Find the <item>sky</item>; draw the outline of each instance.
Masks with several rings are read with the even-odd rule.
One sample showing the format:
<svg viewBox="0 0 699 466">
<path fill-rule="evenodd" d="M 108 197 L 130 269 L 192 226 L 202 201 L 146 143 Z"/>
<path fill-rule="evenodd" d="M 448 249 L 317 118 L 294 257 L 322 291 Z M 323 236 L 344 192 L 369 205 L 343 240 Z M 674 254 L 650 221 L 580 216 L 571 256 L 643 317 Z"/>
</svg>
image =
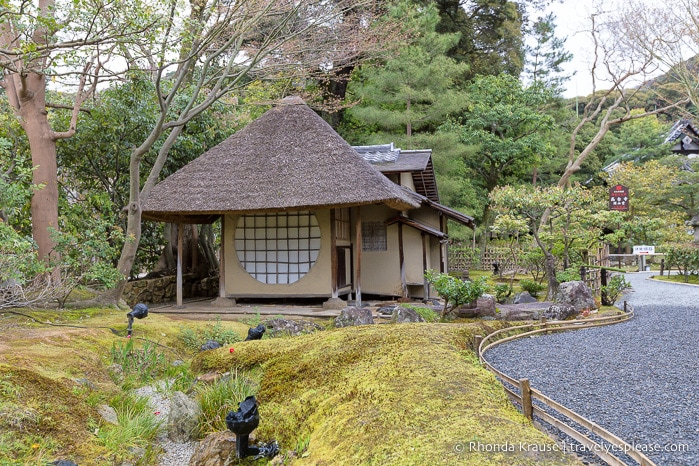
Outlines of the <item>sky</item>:
<svg viewBox="0 0 699 466">
<path fill-rule="evenodd" d="M 566 74 L 575 73 L 566 84 L 566 90 L 563 95 L 568 98 L 589 95 L 592 90 L 592 81 L 590 75 L 590 68 L 592 53 L 591 40 L 589 32 L 590 24 L 590 16 L 594 9 L 594 5 L 599 2 L 592 0 L 564 0 L 560 2 L 556 2 L 547 9 L 556 16 L 557 36 L 566 38 L 566 49 L 574 55 L 573 60 L 565 65 Z M 623 0 L 605 0 L 602 4 L 605 10 L 611 11 L 623 4 Z M 669 0 L 643 0 L 644 3 L 654 4 L 662 4 Z M 598 81 L 598 89 L 603 88 L 605 83 Z"/>
</svg>

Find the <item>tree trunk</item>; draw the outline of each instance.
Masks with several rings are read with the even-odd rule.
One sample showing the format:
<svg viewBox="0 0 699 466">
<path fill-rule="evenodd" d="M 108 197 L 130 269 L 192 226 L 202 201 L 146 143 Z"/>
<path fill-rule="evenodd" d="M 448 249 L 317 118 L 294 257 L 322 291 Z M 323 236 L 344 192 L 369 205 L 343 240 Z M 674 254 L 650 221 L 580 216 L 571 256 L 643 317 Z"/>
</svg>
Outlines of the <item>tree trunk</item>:
<svg viewBox="0 0 699 466">
<path fill-rule="evenodd" d="M 55 244 L 51 237 L 50 229 L 58 230 L 58 197 L 56 147 L 56 143 L 48 121 L 45 98 L 45 76 L 34 73 L 29 73 L 24 80 L 25 91 L 19 98 L 21 105 L 19 110 L 22 120 L 22 125 L 28 137 L 32 159 L 32 163 L 35 168 L 33 172 L 33 184 L 42 187 L 33 192 L 31 203 L 32 225 L 32 235 L 38 246 L 39 257 L 46 260 L 51 259 L 58 259 L 53 251 Z"/>
</svg>

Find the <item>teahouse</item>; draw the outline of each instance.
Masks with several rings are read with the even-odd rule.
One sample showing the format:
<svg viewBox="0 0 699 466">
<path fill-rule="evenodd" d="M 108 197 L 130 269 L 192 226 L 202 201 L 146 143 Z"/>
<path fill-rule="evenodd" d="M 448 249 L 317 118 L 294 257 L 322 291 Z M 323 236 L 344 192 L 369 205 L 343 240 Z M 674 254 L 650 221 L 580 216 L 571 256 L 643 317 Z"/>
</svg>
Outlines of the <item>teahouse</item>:
<svg viewBox="0 0 699 466">
<path fill-rule="evenodd" d="M 390 146 L 352 147 L 298 97 L 288 97 L 262 116 L 156 185 L 143 206 L 143 219 L 174 223 L 210 223 L 221 218 L 220 288 L 219 297 L 223 301 L 239 298 L 302 297 L 330 298 L 328 307 L 346 304 L 338 297 L 352 295 L 361 302 L 361 292 L 379 295 L 427 298 L 430 290 L 423 277 L 426 269 L 446 270 L 446 217 L 473 227 L 473 219 L 439 204 L 430 151 L 401 151 Z"/>
</svg>

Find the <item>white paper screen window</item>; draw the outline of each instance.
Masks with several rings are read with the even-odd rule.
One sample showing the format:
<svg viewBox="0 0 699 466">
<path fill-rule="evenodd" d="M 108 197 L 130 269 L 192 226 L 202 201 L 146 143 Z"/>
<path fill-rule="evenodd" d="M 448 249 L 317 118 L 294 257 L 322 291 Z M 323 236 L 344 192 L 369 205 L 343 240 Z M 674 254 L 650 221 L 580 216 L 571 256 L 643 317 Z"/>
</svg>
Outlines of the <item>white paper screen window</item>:
<svg viewBox="0 0 699 466">
<path fill-rule="evenodd" d="M 290 284 L 297 281 L 310 271 L 319 254 L 321 237 L 317 218 L 313 213 L 306 211 L 285 213 L 248 215 L 239 217 L 235 234 L 234 242 L 238 259 L 245 270 L 258 281 L 268 284 Z"/>
</svg>

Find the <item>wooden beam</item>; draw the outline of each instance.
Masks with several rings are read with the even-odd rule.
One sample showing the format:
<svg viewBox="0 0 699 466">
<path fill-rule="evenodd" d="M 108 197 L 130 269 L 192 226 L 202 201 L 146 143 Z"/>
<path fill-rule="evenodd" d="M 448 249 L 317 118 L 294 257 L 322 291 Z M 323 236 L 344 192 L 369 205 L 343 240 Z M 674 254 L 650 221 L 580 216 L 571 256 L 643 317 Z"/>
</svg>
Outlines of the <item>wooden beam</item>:
<svg viewBox="0 0 699 466">
<path fill-rule="evenodd" d="M 183 274 L 182 267 L 183 245 L 183 224 L 179 223 L 181 224 L 177 224 L 177 255 L 176 296 L 176 303 L 177 307 L 182 307 L 183 303 Z"/>
<path fill-rule="evenodd" d="M 330 233 L 331 239 L 330 243 L 331 253 L 331 283 L 332 291 L 331 298 L 335 299 L 339 297 L 338 288 L 338 273 L 337 267 L 338 267 L 337 244 L 336 237 L 337 235 L 335 219 L 335 209 L 330 209 Z"/>
<path fill-rule="evenodd" d="M 427 260 L 427 246 L 426 242 L 427 240 L 427 236 L 425 232 L 421 232 L 422 245 L 423 261 L 423 286 L 424 290 L 423 295 L 423 299 L 426 301 L 429 297 L 429 284 L 426 277 L 425 278 L 425 273 L 428 267 Z"/>
<path fill-rule="evenodd" d="M 226 298 L 225 279 L 225 256 L 226 252 L 225 243 L 226 239 L 225 232 L 225 226 L 226 216 L 222 216 L 221 219 L 220 229 L 221 233 L 220 244 L 219 271 L 219 298 Z"/>
<path fill-rule="evenodd" d="M 355 297 L 356 305 L 361 307 L 362 296 L 361 295 L 361 264 L 362 242 L 361 213 L 361 207 L 355 207 L 355 244 L 354 248 L 355 252 Z"/>
<path fill-rule="evenodd" d="M 406 278 L 405 261 L 404 253 L 403 230 L 403 224 L 398 222 L 398 230 L 399 250 L 400 272 L 401 283 L 402 297 L 407 298 L 408 293 L 407 286 Z"/>
</svg>

